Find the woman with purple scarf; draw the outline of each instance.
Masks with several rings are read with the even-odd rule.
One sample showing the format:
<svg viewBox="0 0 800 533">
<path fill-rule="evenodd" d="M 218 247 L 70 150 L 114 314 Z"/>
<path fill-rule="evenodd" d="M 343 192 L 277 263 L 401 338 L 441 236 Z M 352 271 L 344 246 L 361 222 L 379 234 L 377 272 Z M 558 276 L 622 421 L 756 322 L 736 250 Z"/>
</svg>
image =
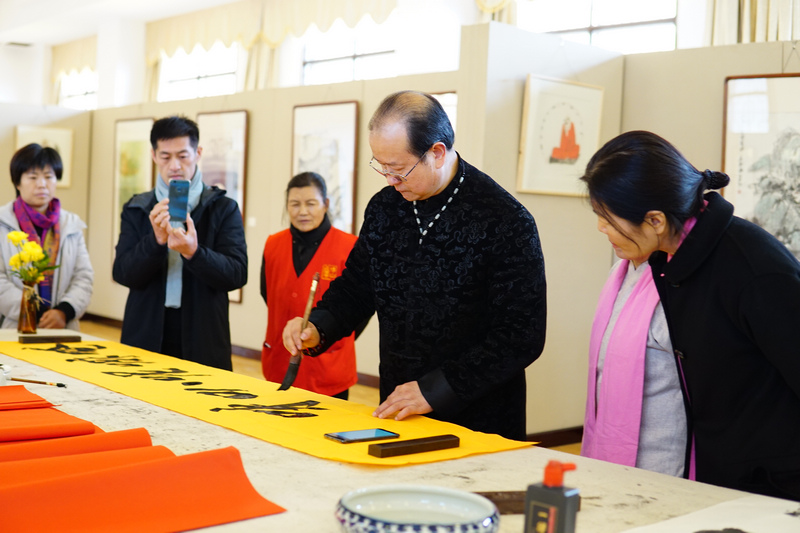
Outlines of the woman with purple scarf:
<svg viewBox="0 0 800 533">
<path fill-rule="evenodd" d="M 86 225 L 78 216 L 61 208 L 59 199 L 55 197 L 56 185 L 61 178 L 63 169 L 61 158 L 56 150 L 33 143 L 18 150 L 11 159 L 10 167 L 11 179 L 16 191 L 16 200 L 0 207 L 0 328 L 17 329 L 23 285 L 9 270 L 9 260 L 17 251 L 6 237 L 10 231 L 25 231 L 29 241 L 38 243 L 58 268 L 47 272 L 44 279 L 37 286 L 42 303 L 39 308 L 38 327 L 45 329 L 79 329 L 78 320 L 86 311 L 92 294 L 93 272 L 83 234 Z"/>
</svg>

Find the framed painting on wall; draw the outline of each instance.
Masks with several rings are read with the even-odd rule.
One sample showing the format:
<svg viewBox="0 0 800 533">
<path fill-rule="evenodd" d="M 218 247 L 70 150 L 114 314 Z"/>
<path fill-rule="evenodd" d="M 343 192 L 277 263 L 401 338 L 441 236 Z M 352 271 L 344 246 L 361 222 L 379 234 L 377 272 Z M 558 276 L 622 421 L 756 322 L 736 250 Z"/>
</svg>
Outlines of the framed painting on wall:
<svg viewBox="0 0 800 533">
<path fill-rule="evenodd" d="M 197 122 L 200 132 L 203 151 L 198 164 L 203 176 L 203 182 L 210 186 L 216 186 L 226 191 L 227 196 L 236 201 L 244 218 L 245 202 L 248 116 L 246 110 L 239 111 L 198 113 Z"/>
<path fill-rule="evenodd" d="M 293 118 L 292 176 L 307 171 L 318 172 L 326 181 L 330 203 L 328 212 L 332 225 L 344 231 L 354 233 L 356 181 L 358 103 L 354 101 L 336 103 L 294 106 Z"/>
<path fill-rule="evenodd" d="M 777 237 L 800 260 L 800 165 L 797 158 L 800 153 L 800 100 L 796 97 L 800 89 L 800 74 L 729 77 L 725 80 L 725 112 L 723 122 L 724 139 L 722 169 L 732 180 L 724 190 L 725 197 L 734 204 L 737 215 L 759 225 Z"/>
<path fill-rule="evenodd" d="M 226 195 L 237 202 L 244 221 L 245 201 L 248 115 L 246 110 L 236 110 L 238 111 L 198 113 L 197 120 L 203 152 L 198 163 L 205 185 L 216 186 L 226 191 Z M 242 288 L 229 292 L 229 302 L 242 303 Z"/>
<path fill-rule="evenodd" d="M 73 129 L 30 126 L 16 126 L 16 134 L 15 151 L 31 143 L 37 143 L 44 147 L 49 147 L 55 149 L 61 157 L 63 168 L 61 179 L 57 183 L 57 188 L 69 188 L 71 184 Z"/>
<path fill-rule="evenodd" d="M 133 195 L 151 190 L 154 186 L 154 166 L 151 154 L 150 133 L 154 122 L 153 118 L 133 119 L 118 120 L 115 125 L 113 224 L 112 245 L 116 245 L 120 230 L 120 218 L 123 206 Z"/>
<path fill-rule="evenodd" d="M 583 173 L 589 160 L 598 148 L 603 96 L 603 89 L 599 87 L 529 75 L 526 80 L 524 98 L 517 177 L 517 192 L 577 196 L 585 196 L 585 188 L 579 178 Z"/>
</svg>

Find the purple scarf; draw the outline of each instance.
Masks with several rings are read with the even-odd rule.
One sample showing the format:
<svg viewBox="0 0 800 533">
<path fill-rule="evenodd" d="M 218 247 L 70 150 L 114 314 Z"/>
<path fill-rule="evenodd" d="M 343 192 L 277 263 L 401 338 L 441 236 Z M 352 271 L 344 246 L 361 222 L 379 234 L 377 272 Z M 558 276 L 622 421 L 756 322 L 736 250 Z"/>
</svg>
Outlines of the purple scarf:
<svg viewBox="0 0 800 533">
<path fill-rule="evenodd" d="M 29 241 L 37 242 L 48 255 L 51 265 L 56 265 L 60 240 L 60 202 L 57 198 L 53 198 L 44 214 L 40 213 L 23 201 L 22 197 L 18 197 L 12 206 L 21 230 L 27 233 Z M 50 270 L 44 273 L 44 280 L 38 284 L 40 296 L 48 307 L 52 307 L 52 292 L 54 271 Z M 37 227 L 42 229 L 42 239 L 38 235 Z"/>
</svg>

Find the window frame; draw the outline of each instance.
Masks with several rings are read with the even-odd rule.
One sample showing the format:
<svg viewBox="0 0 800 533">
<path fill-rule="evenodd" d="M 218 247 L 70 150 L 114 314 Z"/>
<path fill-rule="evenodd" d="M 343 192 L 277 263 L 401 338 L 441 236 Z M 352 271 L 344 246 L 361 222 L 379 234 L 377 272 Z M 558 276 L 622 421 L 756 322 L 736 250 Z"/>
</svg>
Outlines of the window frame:
<svg viewBox="0 0 800 533">
<path fill-rule="evenodd" d="M 73 70 L 68 73 L 61 73 L 59 81 L 59 91 L 57 99 L 57 105 L 70 109 L 89 110 L 96 110 L 98 107 L 98 94 L 99 82 L 97 74 L 93 69 L 87 67 L 80 71 Z M 67 93 L 64 89 L 65 85 L 64 83 L 65 79 L 74 75 L 83 76 L 89 73 L 94 76 L 94 85 L 92 90 L 84 90 L 83 92 Z M 70 100 L 85 99 L 90 96 L 94 97 L 94 106 L 78 106 L 68 105 Z"/>
<path fill-rule="evenodd" d="M 671 24 L 674 26 L 674 36 L 673 50 L 678 50 L 678 36 L 679 0 L 674 0 L 675 4 L 675 15 L 672 17 L 653 19 L 644 19 L 639 21 L 615 23 L 611 24 L 594 24 L 592 21 L 592 14 L 596 0 L 590 0 L 589 9 L 590 10 L 589 17 L 590 22 L 588 26 L 580 26 L 543 32 L 556 35 L 577 34 L 587 34 L 589 44 L 593 44 L 593 37 L 596 32 L 637 27 L 643 27 L 652 25 Z"/>
<path fill-rule="evenodd" d="M 242 91 L 244 86 L 244 78 L 246 74 L 246 52 L 239 41 L 235 41 L 226 46 L 221 40 L 217 40 L 209 49 L 205 49 L 200 43 L 196 44 L 190 52 L 186 52 L 182 47 L 177 49 L 172 56 L 167 56 L 163 51 L 159 72 L 158 88 L 156 102 L 166 102 L 215 96 L 223 96 L 237 93 Z M 169 67 L 164 60 L 179 61 L 174 59 L 176 54 L 183 52 L 187 60 L 191 62 L 190 56 L 201 51 L 203 55 L 209 54 L 214 47 L 220 45 L 227 49 L 235 47 L 233 64 L 225 64 L 225 70 L 206 71 L 202 72 L 197 68 L 193 75 L 171 78 L 163 74 Z M 206 94 L 203 88 L 208 79 L 233 76 L 233 90 L 230 92 Z M 193 95 L 179 98 L 172 98 L 167 95 L 169 87 L 174 84 L 191 82 L 195 81 Z M 196 62 L 204 68 L 208 65 L 206 59 Z"/>
<path fill-rule="evenodd" d="M 335 56 L 326 57 L 318 59 L 308 59 L 308 46 L 304 41 L 303 45 L 302 62 L 301 66 L 300 81 L 302 86 L 314 85 L 333 82 L 331 81 L 308 82 L 308 70 L 315 65 L 321 65 L 325 63 L 347 61 L 349 68 L 350 74 L 348 78 L 343 80 L 336 80 L 336 82 L 342 82 L 363 80 L 369 78 L 356 77 L 358 63 L 360 59 L 384 56 L 390 58 L 394 58 L 397 51 L 397 47 L 387 48 L 379 50 L 373 50 L 366 52 L 359 52 L 359 27 L 364 21 L 366 17 L 353 27 L 345 27 L 349 38 L 348 47 L 352 53 Z M 333 26 L 324 33 L 317 29 L 323 37 L 331 32 Z M 373 22 L 377 28 L 387 23 L 378 24 Z M 305 39 L 306 35 L 302 37 Z"/>
</svg>

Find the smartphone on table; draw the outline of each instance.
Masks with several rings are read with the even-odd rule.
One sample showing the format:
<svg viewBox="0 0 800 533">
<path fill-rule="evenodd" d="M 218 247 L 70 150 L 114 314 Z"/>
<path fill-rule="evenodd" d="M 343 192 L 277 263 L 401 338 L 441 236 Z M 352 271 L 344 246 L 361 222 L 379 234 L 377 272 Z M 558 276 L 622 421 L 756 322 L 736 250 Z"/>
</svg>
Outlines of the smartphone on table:
<svg viewBox="0 0 800 533">
<path fill-rule="evenodd" d="M 168 197 L 169 201 L 168 208 L 172 227 L 183 227 L 187 219 L 188 203 L 188 198 L 190 183 L 188 180 L 176 179 L 169 180 L 169 192 Z"/>
<path fill-rule="evenodd" d="M 343 443 L 348 443 L 363 442 L 398 438 L 399 434 L 379 428 L 371 428 L 373 429 L 368 429 L 328 433 L 324 435 L 326 438 Z"/>
</svg>

